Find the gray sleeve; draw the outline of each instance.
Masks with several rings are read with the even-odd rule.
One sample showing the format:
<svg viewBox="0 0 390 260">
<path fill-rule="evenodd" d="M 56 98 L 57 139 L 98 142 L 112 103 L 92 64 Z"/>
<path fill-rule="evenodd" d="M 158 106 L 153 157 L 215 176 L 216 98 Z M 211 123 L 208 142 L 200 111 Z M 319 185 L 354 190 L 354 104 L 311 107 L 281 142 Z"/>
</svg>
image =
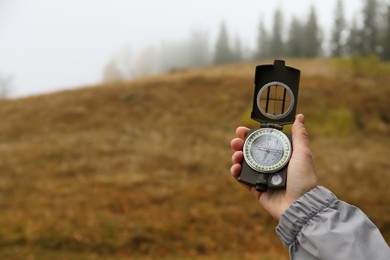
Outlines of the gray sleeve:
<svg viewBox="0 0 390 260">
<path fill-rule="evenodd" d="M 292 204 L 281 216 L 276 232 L 288 248 L 291 259 L 352 259 L 356 260 L 365 259 L 390 260 L 390 251 L 389 247 L 378 229 L 361 210 L 355 207 L 337 199 L 336 196 L 324 187 L 317 187 L 304 195 Z"/>
</svg>

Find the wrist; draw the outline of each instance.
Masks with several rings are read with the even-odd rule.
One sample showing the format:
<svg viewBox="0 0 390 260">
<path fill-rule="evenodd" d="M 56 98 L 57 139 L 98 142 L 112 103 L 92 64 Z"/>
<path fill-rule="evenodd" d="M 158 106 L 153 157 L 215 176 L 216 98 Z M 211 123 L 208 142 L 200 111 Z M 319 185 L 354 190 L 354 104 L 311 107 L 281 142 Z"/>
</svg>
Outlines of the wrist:
<svg viewBox="0 0 390 260">
<path fill-rule="evenodd" d="M 275 216 L 276 220 L 278 220 L 279 221 L 284 212 L 288 209 L 293 202 L 286 201 L 282 203 L 280 207 L 277 215 Z"/>
<path fill-rule="evenodd" d="M 280 205 L 278 213 L 275 217 L 278 220 L 280 220 L 281 215 L 296 201 L 303 196 L 308 192 L 316 187 L 317 186 L 314 186 L 302 193 L 291 195 L 286 194 Z"/>
</svg>

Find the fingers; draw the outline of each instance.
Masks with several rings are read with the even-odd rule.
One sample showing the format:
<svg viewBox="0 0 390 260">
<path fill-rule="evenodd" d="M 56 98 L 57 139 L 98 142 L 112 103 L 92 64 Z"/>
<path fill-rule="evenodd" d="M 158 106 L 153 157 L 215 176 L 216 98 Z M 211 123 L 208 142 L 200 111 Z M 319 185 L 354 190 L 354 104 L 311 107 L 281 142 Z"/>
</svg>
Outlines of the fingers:
<svg viewBox="0 0 390 260">
<path fill-rule="evenodd" d="M 243 154 L 242 150 L 244 145 L 244 140 L 249 130 L 249 128 L 243 127 L 238 127 L 236 130 L 236 134 L 237 138 L 232 139 L 231 144 L 231 148 L 235 151 L 232 156 L 232 160 L 233 164 L 230 170 L 232 176 L 236 179 L 237 179 L 241 172 L 241 164 L 243 160 Z M 251 191 L 251 187 L 242 183 L 240 183 L 243 187 L 249 191 Z"/>
<path fill-rule="evenodd" d="M 231 148 L 236 151 L 239 151 L 243 149 L 244 141 L 243 139 L 238 138 L 234 138 L 231 142 Z"/>
<path fill-rule="evenodd" d="M 249 130 L 248 128 L 244 127 L 238 127 L 236 130 L 236 132 L 237 138 L 232 139 L 231 144 L 231 148 L 236 151 L 238 151 L 242 150 L 244 144 L 244 140 Z"/>
<path fill-rule="evenodd" d="M 237 179 L 241 171 L 241 164 L 237 163 L 232 166 L 230 172 L 231 170 L 231 175 L 236 179 Z M 246 185 L 242 183 L 240 183 L 246 190 L 250 191 L 253 189 L 247 185 Z"/>
<path fill-rule="evenodd" d="M 246 139 L 245 138 L 249 130 L 249 128 L 243 127 L 238 127 L 236 130 L 236 134 L 238 138 L 242 139 Z"/>
<path fill-rule="evenodd" d="M 235 178 L 236 178 L 236 180 L 239 175 L 241 171 L 241 164 L 237 163 L 233 164 L 233 165 L 230 170 L 231 171 L 231 175 Z"/>
<path fill-rule="evenodd" d="M 295 121 L 292 127 L 292 136 L 293 150 L 305 150 L 310 149 L 309 146 L 309 138 L 308 133 L 304 126 L 304 117 L 302 114 L 298 114 L 295 119 Z"/>
<path fill-rule="evenodd" d="M 243 159 L 243 152 L 241 151 L 237 151 L 233 154 L 232 158 L 232 162 L 235 163 L 241 163 Z"/>
</svg>

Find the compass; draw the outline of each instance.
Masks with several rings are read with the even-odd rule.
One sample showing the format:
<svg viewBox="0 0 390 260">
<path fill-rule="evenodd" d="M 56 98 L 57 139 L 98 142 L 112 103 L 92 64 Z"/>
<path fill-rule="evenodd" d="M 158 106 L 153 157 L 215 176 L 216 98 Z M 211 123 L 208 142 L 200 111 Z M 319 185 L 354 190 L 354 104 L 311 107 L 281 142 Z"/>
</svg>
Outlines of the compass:
<svg viewBox="0 0 390 260">
<path fill-rule="evenodd" d="M 275 172 L 283 168 L 288 162 L 291 156 L 292 151 L 291 148 L 291 143 L 288 137 L 282 132 L 278 130 L 271 128 L 262 128 L 252 133 L 247 139 L 243 151 L 245 160 L 252 169 L 261 172 L 266 173 L 270 173 Z"/>
<path fill-rule="evenodd" d="M 294 68 L 285 66 L 285 61 L 281 60 L 275 60 L 273 65 L 262 65 L 256 67 L 255 80 L 255 90 L 253 98 L 253 106 L 251 118 L 261 123 L 259 129 L 251 129 L 246 137 L 243 149 L 244 158 L 241 171 L 237 180 L 249 186 L 255 187 L 257 191 L 264 192 L 270 189 L 282 189 L 286 187 L 287 177 L 287 168 L 292 152 L 291 137 L 283 132 L 283 125 L 292 124 L 294 120 L 297 105 L 300 71 Z"/>
</svg>

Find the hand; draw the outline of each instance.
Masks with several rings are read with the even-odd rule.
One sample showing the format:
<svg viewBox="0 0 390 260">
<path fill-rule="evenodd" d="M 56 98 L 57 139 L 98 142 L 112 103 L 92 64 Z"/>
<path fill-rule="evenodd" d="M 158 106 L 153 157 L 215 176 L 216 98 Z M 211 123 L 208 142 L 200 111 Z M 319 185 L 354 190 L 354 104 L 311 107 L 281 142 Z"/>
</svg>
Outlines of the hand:
<svg viewBox="0 0 390 260">
<path fill-rule="evenodd" d="M 244 184 L 241 184 L 253 194 L 260 203 L 275 219 L 279 220 L 282 213 L 296 200 L 307 192 L 317 186 L 317 178 L 309 144 L 309 139 L 308 134 L 304 126 L 304 117 L 302 114 L 298 114 L 292 127 L 292 138 L 293 152 L 287 170 L 287 186 L 285 190 L 270 190 L 266 192 L 260 192 L 256 191 L 255 187 L 250 187 Z M 238 127 L 236 131 L 237 138 L 234 138 L 231 142 L 231 147 L 235 151 L 232 157 L 233 165 L 231 168 L 231 173 L 233 177 L 237 179 L 241 170 L 241 163 L 243 159 L 243 153 L 242 151 L 245 137 L 250 129 L 243 127 Z"/>
</svg>

